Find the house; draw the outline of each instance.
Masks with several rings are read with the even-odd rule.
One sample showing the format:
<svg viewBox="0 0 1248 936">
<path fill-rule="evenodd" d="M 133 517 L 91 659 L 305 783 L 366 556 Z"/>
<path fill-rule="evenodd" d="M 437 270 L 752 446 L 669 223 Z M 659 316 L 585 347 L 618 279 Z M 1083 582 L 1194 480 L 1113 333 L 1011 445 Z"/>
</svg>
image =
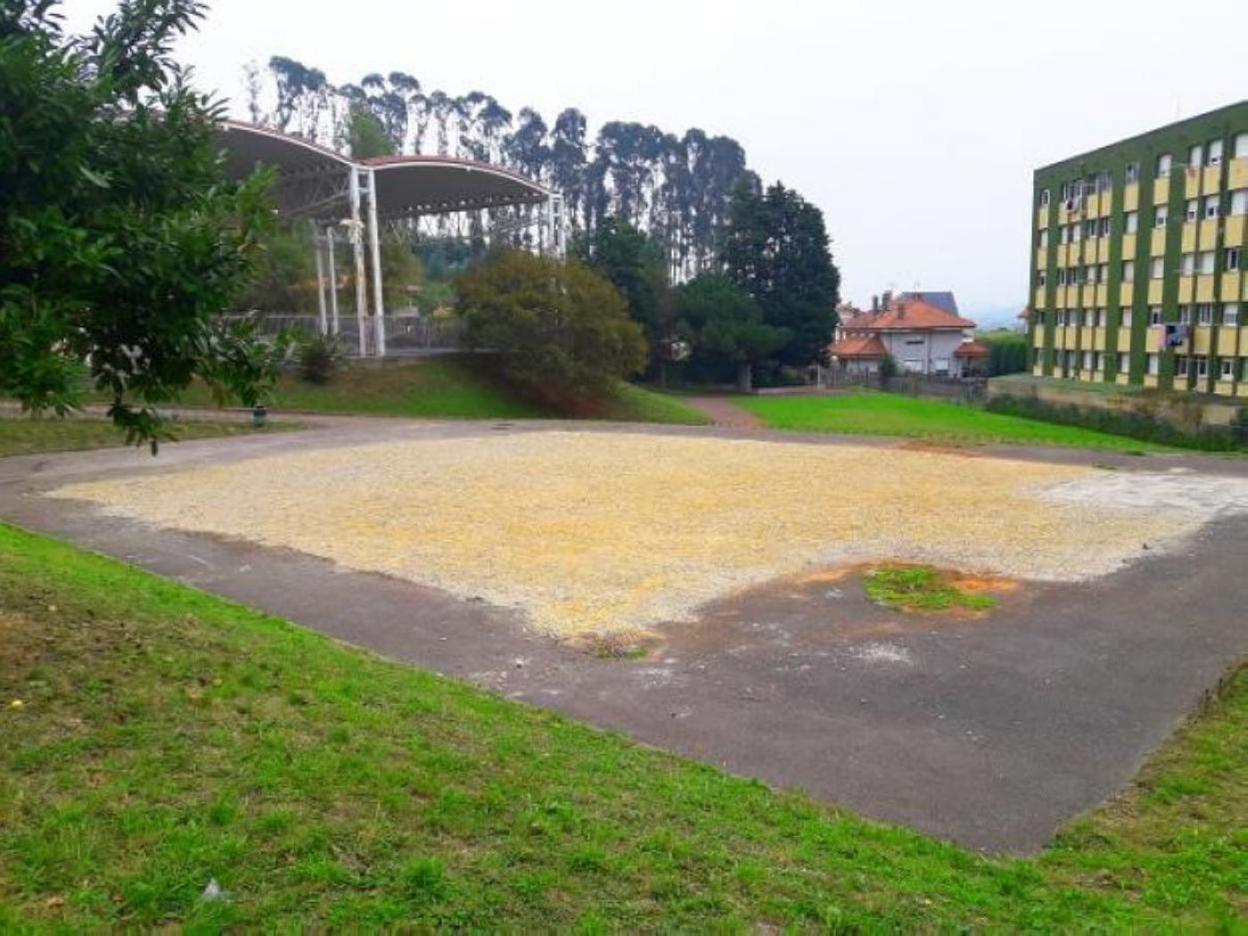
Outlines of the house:
<svg viewBox="0 0 1248 936">
<path fill-rule="evenodd" d="M 869 311 L 845 308 L 828 352 L 835 365 L 847 372 L 877 372 L 884 359 L 891 356 L 901 370 L 932 376 L 966 377 L 984 372 L 989 352 L 985 346 L 973 340 L 971 334 L 977 324 L 960 316 L 952 293 L 945 292 L 903 293 L 895 298 L 886 293 L 882 303 L 873 299 L 873 309 Z"/>
</svg>

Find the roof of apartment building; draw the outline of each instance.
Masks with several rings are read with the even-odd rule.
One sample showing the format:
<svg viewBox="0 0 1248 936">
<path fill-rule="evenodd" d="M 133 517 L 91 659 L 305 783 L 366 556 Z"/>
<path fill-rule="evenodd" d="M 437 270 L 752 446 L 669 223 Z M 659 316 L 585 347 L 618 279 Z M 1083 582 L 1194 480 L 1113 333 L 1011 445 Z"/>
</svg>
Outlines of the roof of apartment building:
<svg viewBox="0 0 1248 936">
<path fill-rule="evenodd" d="M 829 354 L 834 357 L 842 359 L 882 359 L 888 356 L 888 351 L 878 336 L 873 335 L 858 337 L 851 337 L 833 343 L 829 348 Z"/>
<path fill-rule="evenodd" d="M 864 311 L 841 321 L 840 328 L 847 332 L 858 331 L 876 332 L 889 331 L 962 330 L 976 327 L 976 323 L 922 299 L 901 297 L 892 301 L 887 307 L 877 311 Z"/>
</svg>

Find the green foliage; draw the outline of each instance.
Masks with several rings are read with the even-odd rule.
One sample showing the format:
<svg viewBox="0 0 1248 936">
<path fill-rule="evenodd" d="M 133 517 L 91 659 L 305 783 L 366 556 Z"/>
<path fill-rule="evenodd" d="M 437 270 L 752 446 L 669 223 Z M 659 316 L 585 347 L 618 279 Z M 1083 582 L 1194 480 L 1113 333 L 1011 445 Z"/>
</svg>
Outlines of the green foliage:
<svg viewBox="0 0 1248 936">
<path fill-rule="evenodd" d="M 887 393 L 868 392 L 794 397 L 742 397 L 735 402 L 759 416 L 771 428 L 853 434 L 911 437 L 944 444 L 1007 444 L 1068 446 L 1129 451 L 1154 450 L 1156 446 L 1118 435 L 982 410 L 975 407 Z"/>
<path fill-rule="evenodd" d="M 991 413 L 1071 426 L 1140 440 L 1158 445 L 1207 451 L 1234 451 L 1242 445 L 1227 427 L 1197 427 L 1187 431 L 1150 413 L 1144 406 L 1138 412 L 1046 402 L 1035 398 L 1000 395 L 990 398 L 985 405 Z"/>
<path fill-rule="evenodd" d="M 882 382 L 886 383 L 899 375 L 900 369 L 896 360 L 891 354 L 887 354 L 881 361 L 879 369 L 879 375 Z"/>
<path fill-rule="evenodd" d="M 751 367 L 783 346 L 789 338 L 789 331 L 765 324 L 762 310 L 751 297 L 722 274 L 704 273 L 675 289 L 675 310 L 680 330 L 690 338 L 696 359 L 692 364 L 727 365 L 736 370 L 738 389 L 745 392 L 751 389 Z"/>
<path fill-rule="evenodd" d="M 821 210 L 778 182 L 762 193 L 749 179 L 744 177 L 733 192 L 728 224 L 721 247 L 721 259 L 728 277 L 759 303 L 767 325 L 788 330 L 789 338 L 775 356 L 780 364 L 801 367 L 824 359 L 837 321 L 836 308 L 839 301 L 840 274 L 832 259 Z"/>
<path fill-rule="evenodd" d="M 646 346 L 640 329 L 628 316 L 626 301 L 608 281 L 574 260 L 563 261 L 508 249 L 494 255 L 458 277 L 456 286 L 471 345 L 500 352 L 503 373 L 514 386 L 539 399 L 569 403 L 608 397 L 618 381 L 640 370 L 646 363 Z"/>
<path fill-rule="evenodd" d="M 6 456 L 103 448 L 125 445 L 125 434 L 110 421 L 101 419 L 46 416 L 31 416 L 16 418 L 0 418 L 0 457 Z M 270 423 L 258 430 L 250 421 L 229 422 L 186 420 L 162 424 L 160 438 L 164 441 L 181 441 L 296 428 L 295 424 L 286 422 Z"/>
<path fill-rule="evenodd" d="M 891 566 L 872 570 L 864 577 L 863 584 L 868 597 L 877 604 L 902 611 L 941 611 L 959 608 L 969 610 L 986 610 L 997 606 L 997 600 L 991 596 L 966 592 L 959 588 L 934 568 L 926 566 Z"/>
<path fill-rule="evenodd" d="M 352 103 L 348 109 L 345 132 L 348 152 L 354 159 L 361 160 L 393 155 L 396 147 L 388 137 L 382 124 L 366 107 L 359 103 Z"/>
<path fill-rule="evenodd" d="M 316 334 L 303 337 L 298 348 L 298 358 L 300 377 L 310 384 L 322 385 L 329 383 L 342 366 L 345 356 L 337 338 L 333 336 Z"/>
<path fill-rule="evenodd" d="M 1029 859 L 987 857 L 731 775 L 334 641 L 267 615 L 44 538 L 0 525 L 0 613 L 5 636 L 0 682 L 0 927 L 7 931 L 335 929 L 453 929 L 685 931 L 728 930 L 1235 932 L 1243 910 L 1243 816 L 1248 813 L 1248 668 L 1230 676 L 1224 692 L 1155 756 L 1123 797 L 1077 821 L 1051 849 Z M 199 894 L 214 876 L 230 899 L 206 903 Z"/>
<path fill-rule="evenodd" d="M 259 240 L 257 256 L 251 281 L 236 304 L 241 309 L 288 315 L 313 314 L 319 309 L 316 293 L 316 274 L 311 233 L 305 225 L 279 224 Z"/>
<path fill-rule="evenodd" d="M 625 297 L 630 315 L 640 324 L 652 349 L 663 339 L 669 337 L 671 329 L 671 301 L 665 256 L 662 246 L 622 218 L 613 216 L 600 220 L 590 235 L 578 237 L 572 245 L 572 253 L 583 263 L 609 280 Z"/>
<path fill-rule="evenodd" d="M 400 233 L 387 233 L 382 235 L 379 249 L 383 283 L 384 301 L 387 309 L 407 308 L 411 305 L 415 296 L 420 292 L 424 279 L 423 267 L 409 240 Z"/>
<path fill-rule="evenodd" d="M 989 348 L 988 373 L 990 377 L 1027 371 L 1028 339 L 1026 334 L 1003 329 L 976 333 L 976 339 Z"/>
<path fill-rule="evenodd" d="M 73 409 L 81 398 L 80 372 L 84 361 L 96 388 L 109 394 L 111 418 L 135 441 L 155 443 L 160 421 L 151 405 L 172 399 L 197 376 L 254 403 L 275 371 L 265 363 L 250 328 L 222 326 L 216 317 L 236 300 L 248 280 L 259 241 L 271 219 L 265 174 L 238 185 L 225 183 L 213 134 L 221 105 L 193 91 L 169 55 L 173 43 L 201 20 L 204 6 L 195 0 L 128 0 L 84 38 L 64 35 L 54 1 L 6 0 L 0 7 L 0 288 L 0 390 L 34 411 Z"/>
</svg>

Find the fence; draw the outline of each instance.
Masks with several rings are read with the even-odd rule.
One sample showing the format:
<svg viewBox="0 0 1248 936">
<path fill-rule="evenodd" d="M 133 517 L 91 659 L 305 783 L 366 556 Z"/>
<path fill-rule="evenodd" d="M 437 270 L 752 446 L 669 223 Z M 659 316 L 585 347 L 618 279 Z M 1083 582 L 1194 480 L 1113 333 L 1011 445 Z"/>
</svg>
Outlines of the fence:
<svg viewBox="0 0 1248 936">
<path fill-rule="evenodd" d="M 385 326 L 387 353 L 400 355 L 423 351 L 461 350 L 464 342 L 464 324 L 460 319 L 434 318 L 410 312 L 386 313 Z M 272 335 L 285 330 L 313 336 L 319 332 L 319 317 L 315 315 L 265 313 L 258 317 L 261 334 Z M 338 341 L 347 355 L 358 355 L 359 343 L 358 320 L 353 316 L 340 316 Z M 372 345 L 374 323 L 371 317 L 365 320 L 367 344 Z"/>
<path fill-rule="evenodd" d="M 835 390 L 871 389 L 914 396 L 930 397 L 962 403 L 980 404 L 987 397 L 987 378 L 961 378 L 933 376 L 903 372 L 885 380 L 878 372 L 855 372 L 833 367 L 819 369 L 820 386 Z"/>
</svg>

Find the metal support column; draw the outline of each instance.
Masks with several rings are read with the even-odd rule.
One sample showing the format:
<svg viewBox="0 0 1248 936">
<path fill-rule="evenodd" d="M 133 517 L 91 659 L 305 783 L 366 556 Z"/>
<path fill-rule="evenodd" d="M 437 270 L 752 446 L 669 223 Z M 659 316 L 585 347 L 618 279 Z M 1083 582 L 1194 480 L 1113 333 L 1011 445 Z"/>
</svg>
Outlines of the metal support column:
<svg viewBox="0 0 1248 936">
<path fill-rule="evenodd" d="M 386 342 L 384 318 L 383 288 L 377 215 L 376 179 L 374 170 L 369 169 L 368 174 L 368 236 L 370 240 L 373 282 L 374 316 L 375 335 L 374 352 L 377 357 L 384 357 L 386 353 Z"/>
<path fill-rule="evenodd" d="M 330 312 L 330 334 L 334 336 L 338 335 L 340 331 L 336 267 L 335 256 L 336 231 L 332 225 L 326 228 L 328 255 L 328 269 Z"/>
<path fill-rule="evenodd" d="M 359 175 L 362 170 L 352 165 L 349 173 L 350 233 L 353 251 L 355 276 L 356 310 L 359 354 L 361 358 L 367 357 L 367 291 L 363 236 L 363 225 L 360 218 L 361 196 Z"/>
<path fill-rule="evenodd" d="M 318 293 L 318 323 L 320 335 L 326 336 L 328 327 L 327 318 L 326 287 L 323 252 L 323 237 L 319 224 L 313 224 L 313 241 L 315 253 Z"/>
</svg>

